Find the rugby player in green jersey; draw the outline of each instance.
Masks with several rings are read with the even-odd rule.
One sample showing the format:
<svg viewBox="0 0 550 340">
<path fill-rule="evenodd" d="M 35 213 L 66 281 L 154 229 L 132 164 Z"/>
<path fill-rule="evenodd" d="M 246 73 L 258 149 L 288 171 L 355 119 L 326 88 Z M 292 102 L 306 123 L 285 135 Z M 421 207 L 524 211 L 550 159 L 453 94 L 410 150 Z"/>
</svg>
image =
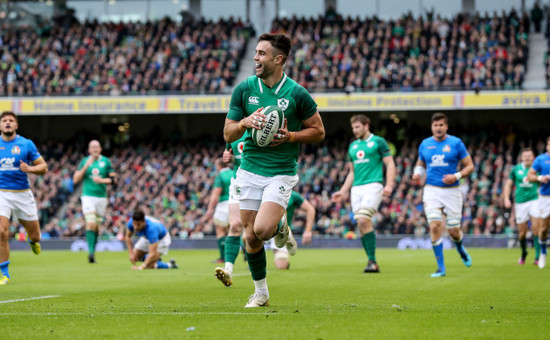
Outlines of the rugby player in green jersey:
<svg viewBox="0 0 550 340">
<path fill-rule="evenodd" d="M 518 229 L 518 237 L 522 251 L 521 256 L 518 262 L 520 265 L 524 265 L 527 254 L 527 242 L 526 237 L 528 229 L 528 221 L 531 220 L 532 230 L 534 236 L 535 256 L 534 264 L 538 266 L 538 261 L 540 254 L 540 248 L 538 236 L 539 231 L 540 215 L 537 202 L 538 196 L 538 183 L 529 182 L 527 179 L 528 172 L 532 165 L 534 160 L 534 154 L 532 150 L 528 148 L 521 151 L 521 163 L 514 166 L 511 170 L 503 190 L 504 206 L 508 209 L 512 208 L 511 196 L 512 188 L 515 184 L 515 217 Z"/>
<path fill-rule="evenodd" d="M 359 114 L 351 117 L 350 121 L 353 133 L 357 139 L 351 143 L 348 150 L 349 163 L 349 172 L 341 189 L 333 194 L 332 198 L 333 202 L 340 203 L 346 198 L 351 188 L 351 205 L 361 236 L 362 243 L 368 258 L 368 262 L 364 273 L 380 273 L 375 255 L 376 245 L 376 237 L 372 222 L 372 218 L 378 209 L 383 196 L 391 196 L 395 183 L 396 171 L 395 164 L 387 143 L 385 139 L 370 132 L 370 119 L 365 115 Z M 386 169 L 386 184 L 383 185 L 383 175 L 384 165 Z"/>
<path fill-rule="evenodd" d="M 95 249 L 98 239 L 100 226 L 103 221 L 108 202 L 107 195 L 107 185 L 111 185 L 115 183 L 115 173 L 111 162 L 108 157 L 101 155 L 102 148 L 98 140 L 93 140 L 89 142 L 88 151 L 90 155 L 81 160 L 77 170 L 72 177 L 75 184 L 83 180 L 83 189 L 81 198 L 82 208 L 86 224 L 86 239 L 88 244 L 89 252 L 88 261 L 95 264 Z"/>
<path fill-rule="evenodd" d="M 291 40 L 283 34 L 262 34 L 259 39 L 254 58 L 256 74 L 242 82 L 234 89 L 224 127 L 224 138 L 229 144 L 240 138 L 247 130 L 260 129 L 266 124 L 265 115 L 261 113 L 262 109 L 270 105 L 277 105 L 285 115 L 285 124 L 277 133 L 271 145 L 263 148 L 258 146 L 249 136 L 245 139 L 244 151 L 240 168 L 237 172 L 236 187 L 236 195 L 239 200 L 241 219 L 245 229 L 246 241 L 246 254 L 256 291 L 250 298 L 245 307 L 257 307 L 269 305 L 269 294 L 266 279 L 266 256 L 263 242 L 275 237 L 275 242 L 278 247 L 285 246 L 289 241 L 295 245 L 294 237 L 289 237 L 289 227 L 283 218 L 293 187 L 298 183 L 298 176 L 296 172 L 299 149 L 299 143 L 318 143 L 324 139 L 325 131 L 316 103 L 308 92 L 283 72 L 283 67 L 291 48 Z"/>
</svg>

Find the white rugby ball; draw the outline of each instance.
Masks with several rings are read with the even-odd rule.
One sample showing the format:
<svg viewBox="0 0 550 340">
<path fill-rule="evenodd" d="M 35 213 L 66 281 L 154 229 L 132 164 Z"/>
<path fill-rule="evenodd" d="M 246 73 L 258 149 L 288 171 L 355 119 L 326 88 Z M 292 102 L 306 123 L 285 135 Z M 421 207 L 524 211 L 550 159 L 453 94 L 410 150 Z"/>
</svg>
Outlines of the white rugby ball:
<svg viewBox="0 0 550 340">
<path fill-rule="evenodd" d="M 284 114 L 278 106 L 272 105 L 266 107 L 262 112 L 266 117 L 266 122 L 265 126 L 261 129 L 252 128 L 252 139 L 257 145 L 261 147 L 265 147 L 269 145 L 272 141 L 276 133 L 278 133 L 278 130 L 284 126 Z"/>
</svg>

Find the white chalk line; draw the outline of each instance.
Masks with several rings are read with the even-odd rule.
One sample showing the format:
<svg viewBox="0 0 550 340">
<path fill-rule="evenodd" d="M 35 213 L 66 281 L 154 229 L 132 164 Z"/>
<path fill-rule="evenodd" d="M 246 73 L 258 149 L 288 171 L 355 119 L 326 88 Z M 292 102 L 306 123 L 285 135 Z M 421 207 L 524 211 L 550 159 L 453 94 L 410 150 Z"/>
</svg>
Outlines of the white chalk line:
<svg viewBox="0 0 550 340">
<path fill-rule="evenodd" d="M 239 312 L 123 312 L 111 313 L 113 312 L 106 313 L 100 312 L 96 313 L 68 312 L 47 312 L 41 313 L 37 312 L 29 313 L 0 313 L 0 316 L 95 316 L 113 316 L 136 315 L 259 315 L 263 316 L 267 314 L 272 315 L 283 314 L 287 314 L 289 313 L 270 312 L 266 311 L 264 312 L 253 313 Z"/>
<path fill-rule="evenodd" d="M 10 303 L 17 302 L 27 301 L 43 299 L 54 298 L 60 297 L 60 295 L 49 295 L 47 296 L 33 297 L 31 298 L 17 299 L 0 301 L 0 304 Z"/>
</svg>

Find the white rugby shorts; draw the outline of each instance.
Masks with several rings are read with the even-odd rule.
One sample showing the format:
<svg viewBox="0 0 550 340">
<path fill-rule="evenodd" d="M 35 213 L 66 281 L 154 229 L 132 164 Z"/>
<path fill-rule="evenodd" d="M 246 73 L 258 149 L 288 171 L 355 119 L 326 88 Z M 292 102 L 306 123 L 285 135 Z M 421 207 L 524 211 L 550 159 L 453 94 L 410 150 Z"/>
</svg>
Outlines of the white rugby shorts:
<svg viewBox="0 0 550 340">
<path fill-rule="evenodd" d="M 538 203 L 539 217 L 542 218 L 546 218 L 550 217 L 550 196 L 545 196 L 539 195 L 539 197 L 537 201 Z"/>
<path fill-rule="evenodd" d="M 171 237 L 168 231 L 165 236 L 161 239 L 158 242 L 158 252 L 163 255 L 167 255 L 168 253 L 169 247 L 171 243 Z M 149 242 L 146 238 L 142 236 L 138 240 L 135 245 L 134 248 L 142 251 L 148 253 L 149 251 L 149 247 L 150 243 Z"/>
<path fill-rule="evenodd" d="M 239 204 L 239 201 L 237 196 L 236 195 L 235 190 L 236 182 L 236 178 L 234 178 L 232 177 L 230 181 L 229 191 L 229 195 L 228 204 Z"/>
<path fill-rule="evenodd" d="M 106 210 L 108 202 L 107 198 L 103 197 L 87 196 L 81 196 L 82 210 L 84 215 L 90 214 L 94 214 L 97 216 L 104 217 Z"/>
<path fill-rule="evenodd" d="M 222 201 L 224 202 L 219 202 L 216 206 L 215 211 L 213 216 L 215 224 L 220 226 L 224 226 L 224 227 L 228 225 L 229 217 L 228 219 L 229 212 L 228 201 Z"/>
<path fill-rule="evenodd" d="M 462 218 L 463 197 L 459 187 L 453 187 L 449 188 L 443 187 L 438 187 L 430 185 L 425 185 L 423 193 L 424 211 L 426 212 L 437 209 L 442 209 L 447 218 L 457 218 L 461 220 Z"/>
<path fill-rule="evenodd" d="M 533 200 L 526 202 L 520 203 L 516 203 L 515 206 L 516 223 L 519 224 L 528 222 L 530 218 L 536 218 L 540 217 L 540 213 L 539 208 L 538 199 Z"/>
<path fill-rule="evenodd" d="M 352 186 L 351 191 L 351 203 L 352 211 L 356 213 L 362 208 L 371 208 L 377 211 L 382 200 L 383 194 L 383 184 L 375 182 L 377 183 L 370 183 L 356 186 Z"/>
<path fill-rule="evenodd" d="M 10 219 L 12 216 L 18 220 L 29 221 L 38 221 L 38 216 L 36 202 L 30 189 L 23 191 L 0 191 L 0 215 Z"/>
<path fill-rule="evenodd" d="M 236 196 L 239 200 L 239 206 L 241 210 L 251 210 L 258 211 L 262 202 L 274 202 L 280 205 L 286 210 L 293 188 L 298 183 L 298 175 L 291 176 L 285 175 L 279 175 L 271 177 L 261 176 L 239 168 L 237 174 L 235 190 Z"/>
</svg>

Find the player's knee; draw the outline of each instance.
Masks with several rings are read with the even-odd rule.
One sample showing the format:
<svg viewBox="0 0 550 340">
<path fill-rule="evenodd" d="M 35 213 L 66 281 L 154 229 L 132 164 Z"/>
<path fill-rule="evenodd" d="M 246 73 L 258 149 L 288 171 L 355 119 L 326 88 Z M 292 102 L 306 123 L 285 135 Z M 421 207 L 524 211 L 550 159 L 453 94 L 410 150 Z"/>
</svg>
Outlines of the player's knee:
<svg viewBox="0 0 550 340">
<path fill-rule="evenodd" d="M 272 232 L 266 229 L 262 228 L 255 230 L 255 234 L 258 239 L 262 241 L 266 241 L 270 239 L 274 236 Z"/>
<path fill-rule="evenodd" d="M 8 241 L 9 237 L 9 228 L 0 227 L 0 240 L 4 242 L 4 241 Z"/>
<path fill-rule="evenodd" d="M 460 228 L 461 220 L 460 218 L 453 217 L 451 218 L 447 218 L 447 229 L 449 229 Z"/>
<path fill-rule="evenodd" d="M 90 226 L 95 225 L 97 224 L 97 220 L 95 214 L 86 214 L 84 217 L 87 227 Z"/>
<path fill-rule="evenodd" d="M 441 210 L 437 209 L 433 209 L 435 210 L 430 210 L 426 212 L 426 217 L 429 224 L 432 225 L 433 222 L 437 222 L 441 223 L 443 219 L 443 216 Z"/>
<path fill-rule="evenodd" d="M 361 217 L 371 220 L 374 215 L 376 212 L 377 211 L 373 208 L 367 207 L 361 207 L 357 212 L 356 214 L 355 212 L 356 217 Z"/>
</svg>

